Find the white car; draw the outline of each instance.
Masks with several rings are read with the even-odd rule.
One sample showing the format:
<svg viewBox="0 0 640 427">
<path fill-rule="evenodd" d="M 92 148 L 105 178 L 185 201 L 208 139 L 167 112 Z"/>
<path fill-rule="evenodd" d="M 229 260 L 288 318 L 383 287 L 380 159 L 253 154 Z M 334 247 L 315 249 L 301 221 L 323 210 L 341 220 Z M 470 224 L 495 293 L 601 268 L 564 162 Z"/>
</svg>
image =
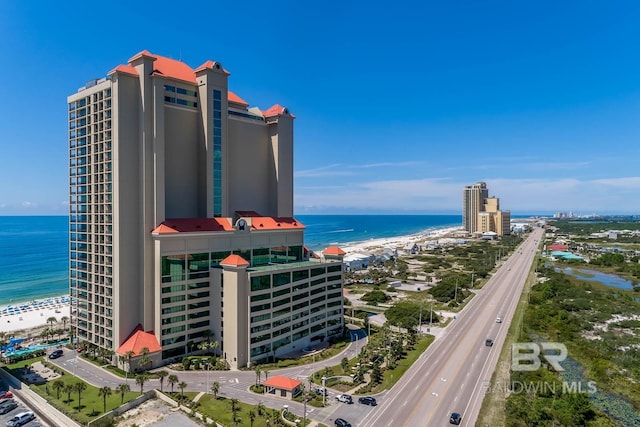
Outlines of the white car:
<svg viewBox="0 0 640 427">
<path fill-rule="evenodd" d="M 496 323 L 502 323 L 502 321 L 501 317 L 497 317 L 496 319 Z"/>
<path fill-rule="evenodd" d="M 28 411 L 26 412 L 20 413 L 15 416 L 9 420 L 7 421 L 6 426 L 9 427 L 18 427 L 23 425 L 34 419 L 35 419 L 35 415 L 32 411 Z"/>
<path fill-rule="evenodd" d="M 337 395 L 336 398 L 337 400 L 343 403 L 347 403 L 349 404 L 353 403 L 352 397 L 350 395 L 346 394 L 339 394 L 341 395 Z"/>
</svg>

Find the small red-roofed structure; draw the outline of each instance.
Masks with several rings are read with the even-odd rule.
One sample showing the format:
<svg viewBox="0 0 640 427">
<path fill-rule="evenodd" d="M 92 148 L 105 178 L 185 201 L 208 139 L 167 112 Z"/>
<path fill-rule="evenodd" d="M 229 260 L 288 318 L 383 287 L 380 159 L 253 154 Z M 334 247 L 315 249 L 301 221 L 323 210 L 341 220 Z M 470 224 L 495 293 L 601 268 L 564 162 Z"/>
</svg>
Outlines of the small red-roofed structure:
<svg viewBox="0 0 640 427">
<path fill-rule="evenodd" d="M 248 261 L 247 261 L 239 255 L 235 254 L 232 254 L 227 257 L 221 261 L 220 260 L 220 265 L 224 266 L 241 267 L 248 266 L 250 265 Z"/>
<path fill-rule="evenodd" d="M 274 376 L 262 383 L 265 388 L 265 393 L 290 399 L 296 396 L 301 391 L 302 382 L 298 380 L 284 376 Z"/>
<path fill-rule="evenodd" d="M 341 256 L 346 255 L 346 252 L 341 249 L 337 246 L 330 246 L 324 250 L 323 253 L 326 257 L 326 255 L 335 256 Z"/>
<path fill-rule="evenodd" d="M 147 350 L 146 356 L 151 360 L 152 365 L 145 368 L 153 367 L 153 361 L 159 361 L 161 358 L 161 354 L 162 348 L 157 339 L 153 331 L 144 331 L 143 326 L 139 323 L 131 334 L 120 347 L 116 350 L 116 354 L 129 358 L 129 354 L 131 360 L 127 360 L 127 363 L 130 363 L 130 371 L 132 366 L 135 366 L 134 361 L 140 367 L 139 363 L 144 354 L 143 353 Z"/>
<path fill-rule="evenodd" d="M 556 244 L 558 243 L 549 245 L 549 251 L 567 251 L 568 249 L 568 245 L 562 244 Z"/>
</svg>

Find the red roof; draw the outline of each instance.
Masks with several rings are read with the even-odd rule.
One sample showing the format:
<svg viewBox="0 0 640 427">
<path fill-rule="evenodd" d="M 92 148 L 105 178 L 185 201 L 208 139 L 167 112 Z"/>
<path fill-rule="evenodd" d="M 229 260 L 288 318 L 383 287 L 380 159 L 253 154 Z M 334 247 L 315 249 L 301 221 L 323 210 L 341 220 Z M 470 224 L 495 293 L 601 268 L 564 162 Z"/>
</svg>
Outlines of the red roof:
<svg viewBox="0 0 640 427">
<path fill-rule="evenodd" d="M 334 255 L 341 256 L 346 254 L 346 252 L 341 249 L 337 246 L 331 246 L 327 248 L 323 251 L 324 256 L 325 255 Z"/>
<path fill-rule="evenodd" d="M 167 219 L 160 224 L 157 228 L 153 230 L 152 234 L 163 234 L 183 232 L 203 232 L 226 231 L 235 231 L 228 218 L 186 218 L 184 219 Z"/>
<path fill-rule="evenodd" d="M 285 114 L 289 114 L 293 117 L 295 117 L 291 114 L 290 114 L 286 108 L 278 104 L 276 104 L 264 111 L 262 113 L 264 117 L 279 116 Z"/>
<path fill-rule="evenodd" d="M 138 325 L 127 339 L 115 352 L 121 355 L 126 355 L 127 352 L 132 351 L 134 352 L 133 356 L 139 356 L 143 348 L 148 348 L 150 354 L 162 350 L 155 335 L 152 331 L 145 332 L 140 324 Z"/>
<path fill-rule="evenodd" d="M 301 385 L 302 383 L 301 381 L 291 378 L 283 376 L 273 376 L 263 383 L 264 386 L 274 387 L 279 389 L 292 390 Z"/>
<path fill-rule="evenodd" d="M 120 72 L 133 75 L 138 76 L 138 73 L 134 66 L 128 65 L 119 65 L 108 73 L 108 75 L 110 75 L 116 72 Z"/>
<path fill-rule="evenodd" d="M 234 93 L 230 91 L 228 91 L 228 101 L 234 103 L 239 104 L 245 106 L 245 107 L 249 105 L 246 101 L 241 98 Z"/>
<path fill-rule="evenodd" d="M 549 246 L 549 250 L 552 251 L 564 251 L 568 250 L 568 246 L 563 244 L 553 244 Z"/>
<path fill-rule="evenodd" d="M 303 229 L 306 227 L 294 218 L 290 217 L 252 217 L 252 230 L 266 230 L 289 229 Z"/>
<path fill-rule="evenodd" d="M 251 265 L 245 259 L 240 256 L 236 254 L 231 254 L 233 255 L 230 255 L 220 262 L 221 265 L 227 265 L 237 267 L 246 266 Z"/>
<path fill-rule="evenodd" d="M 196 71 L 208 68 L 213 69 L 215 62 L 210 60 L 207 61 L 195 70 L 185 63 L 181 61 L 158 55 L 153 54 L 146 50 L 143 50 L 129 59 L 129 64 L 141 57 L 146 57 L 154 59 L 153 66 L 154 67 L 153 74 L 163 76 L 196 84 Z M 231 91 L 228 91 L 228 101 L 245 106 L 249 105 L 247 102 Z M 110 72 L 110 74 L 116 71 L 126 72 L 137 75 L 138 74 L 134 67 L 130 65 L 120 65 Z M 223 69 L 225 73 L 229 74 L 227 71 Z"/>
</svg>

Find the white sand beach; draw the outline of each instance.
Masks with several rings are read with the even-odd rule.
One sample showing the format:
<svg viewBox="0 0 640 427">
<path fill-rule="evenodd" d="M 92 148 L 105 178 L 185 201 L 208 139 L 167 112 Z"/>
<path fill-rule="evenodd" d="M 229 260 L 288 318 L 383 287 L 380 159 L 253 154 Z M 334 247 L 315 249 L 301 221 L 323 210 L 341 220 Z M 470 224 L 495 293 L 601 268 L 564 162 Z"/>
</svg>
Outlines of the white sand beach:
<svg viewBox="0 0 640 427">
<path fill-rule="evenodd" d="M 60 325 L 55 327 L 62 327 L 61 321 L 62 317 L 70 318 L 70 297 L 66 295 L 27 302 L 11 304 L 6 306 L 0 307 L 0 332 L 9 333 L 24 330 L 33 329 L 47 324 L 47 319 L 54 317 Z"/>
<path fill-rule="evenodd" d="M 436 240 L 440 238 L 446 237 L 455 232 L 462 230 L 462 226 L 459 227 L 453 227 L 438 229 L 426 232 L 408 235 L 386 238 L 374 239 L 356 243 L 345 246 L 339 245 L 339 247 L 347 253 L 369 252 L 389 247 L 396 248 L 402 247 L 409 243 L 421 241 Z"/>
</svg>

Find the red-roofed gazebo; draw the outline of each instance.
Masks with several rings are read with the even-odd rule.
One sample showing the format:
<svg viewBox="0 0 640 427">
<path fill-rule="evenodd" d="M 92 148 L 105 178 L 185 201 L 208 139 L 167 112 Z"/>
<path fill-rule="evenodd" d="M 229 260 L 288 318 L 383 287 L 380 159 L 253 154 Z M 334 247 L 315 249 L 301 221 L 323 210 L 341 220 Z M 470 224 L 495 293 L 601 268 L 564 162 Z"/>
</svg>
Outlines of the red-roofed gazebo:
<svg viewBox="0 0 640 427">
<path fill-rule="evenodd" d="M 301 391 L 302 382 L 293 378 L 282 376 L 275 376 L 262 383 L 265 388 L 265 393 L 291 399 L 297 395 Z"/>
</svg>

